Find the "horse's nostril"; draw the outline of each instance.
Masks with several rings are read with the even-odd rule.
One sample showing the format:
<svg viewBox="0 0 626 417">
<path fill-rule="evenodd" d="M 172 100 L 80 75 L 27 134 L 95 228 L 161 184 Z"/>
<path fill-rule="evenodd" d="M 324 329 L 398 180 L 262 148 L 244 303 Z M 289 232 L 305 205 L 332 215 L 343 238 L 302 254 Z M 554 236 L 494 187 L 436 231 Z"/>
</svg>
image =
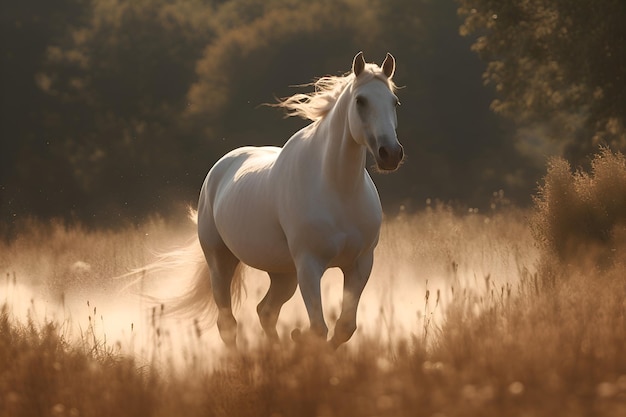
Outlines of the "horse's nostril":
<svg viewBox="0 0 626 417">
<path fill-rule="evenodd" d="M 384 147 L 380 147 L 379 150 L 379 155 L 382 161 L 387 159 L 389 155 L 387 151 Z"/>
<path fill-rule="evenodd" d="M 400 146 L 399 159 L 401 161 L 403 160 L 404 156 L 404 151 L 402 146 Z"/>
</svg>

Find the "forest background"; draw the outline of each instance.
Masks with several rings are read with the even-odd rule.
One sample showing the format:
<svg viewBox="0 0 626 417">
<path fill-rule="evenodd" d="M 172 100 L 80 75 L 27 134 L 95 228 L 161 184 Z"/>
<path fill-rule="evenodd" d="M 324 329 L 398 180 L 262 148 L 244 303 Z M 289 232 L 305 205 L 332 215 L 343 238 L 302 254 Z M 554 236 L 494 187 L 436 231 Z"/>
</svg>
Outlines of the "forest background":
<svg viewBox="0 0 626 417">
<path fill-rule="evenodd" d="M 528 204 L 550 156 L 563 156 L 575 166 L 588 166 L 591 154 L 604 144 L 616 151 L 626 149 L 625 119 L 626 5 L 622 0 L 583 1 L 547 0 L 320 0 L 303 2 L 294 0 L 23 0 L 2 3 L 0 17 L 0 224 L 6 237 L 11 235 L 14 225 L 24 218 L 57 218 L 92 226 L 119 226 L 138 222 L 155 213 L 166 215 L 182 203 L 194 203 L 202 180 L 212 165 L 225 152 L 243 145 L 281 145 L 306 122 L 285 117 L 279 110 L 263 105 L 301 90 L 293 87 L 324 75 L 345 73 L 355 53 L 363 50 L 368 61 L 380 62 L 389 50 L 397 59 L 396 83 L 401 86 L 398 134 L 409 158 L 398 174 L 375 177 L 386 211 L 421 209 L 429 198 L 487 209 L 496 190 L 520 206 Z"/>
</svg>

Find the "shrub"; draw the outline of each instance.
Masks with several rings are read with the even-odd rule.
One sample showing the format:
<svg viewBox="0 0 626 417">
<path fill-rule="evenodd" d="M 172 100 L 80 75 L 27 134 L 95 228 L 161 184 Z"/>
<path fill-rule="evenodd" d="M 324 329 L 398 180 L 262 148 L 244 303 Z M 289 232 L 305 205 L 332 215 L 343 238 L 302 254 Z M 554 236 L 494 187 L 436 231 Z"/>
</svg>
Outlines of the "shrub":
<svg viewBox="0 0 626 417">
<path fill-rule="evenodd" d="M 626 247 L 626 160 L 622 153 L 614 153 L 603 147 L 593 158 L 590 173 L 579 170 L 573 171 L 569 163 L 561 158 L 556 158 L 550 161 L 544 181 L 534 199 L 536 211 L 532 223 L 534 235 L 547 256 L 556 255 L 559 261 L 574 262 L 591 260 L 594 266 L 607 266 L 619 260 L 615 257 L 620 254 L 618 247 Z"/>
</svg>

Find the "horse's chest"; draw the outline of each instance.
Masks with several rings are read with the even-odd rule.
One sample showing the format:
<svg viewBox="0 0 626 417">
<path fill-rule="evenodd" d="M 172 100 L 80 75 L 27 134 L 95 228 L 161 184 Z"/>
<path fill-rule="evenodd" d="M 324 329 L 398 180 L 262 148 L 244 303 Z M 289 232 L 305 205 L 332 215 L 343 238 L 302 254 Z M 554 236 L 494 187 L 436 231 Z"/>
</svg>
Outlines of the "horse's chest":
<svg viewBox="0 0 626 417">
<path fill-rule="evenodd" d="M 313 252 L 326 261 L 328 267 L 340 267 L 352 265 L 363 253 L 372 249 L 377 244 L 380 227 L 379 217 L 374 214 L 365 218 L 361 216 L 336 216 L 330 215 L 312 217 L 308 223 L 303 225 L 299 233 L 300 241 L 304 247 L 308 247 Z"/>
<path fill-rule="evenodd" d="M 382 218 L 382 212 L 375 188 L 366 188 L 347 197 L 320 184 L 298 189 L 307 191 L 305 195 L 300 195 L 296 192 L 280 194 L 279 215 L 280 223 L 285 233 L 293 259 L 312 256 L 329 267 L 338 267 L 349 266 L 359 258 L 363 253 L 371 251 L 377 242 Z"/>
<path fill-rule="evenodd" d="M 330 238 L 333 244 L 334 254 L 329 263 L 331 267 L 338 267 L 350 265 L 362 254 L 364 250 L 372 246 L 374 242 L 373 238 L 367 238 L 367 236 L 357 231 L 354 231 L 345 233 L 339 232 Z"/>
</svg>

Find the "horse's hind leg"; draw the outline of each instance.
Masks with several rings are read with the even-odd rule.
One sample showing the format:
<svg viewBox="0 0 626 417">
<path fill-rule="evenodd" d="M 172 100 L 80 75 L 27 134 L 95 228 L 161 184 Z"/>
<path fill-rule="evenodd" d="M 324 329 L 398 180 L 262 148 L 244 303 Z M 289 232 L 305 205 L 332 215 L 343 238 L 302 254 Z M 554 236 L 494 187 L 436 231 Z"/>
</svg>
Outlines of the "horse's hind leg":
<svg viewBox="0 0 626 417">
<path fill-rule="evenodd" d="M 235 273 L 240 262 L 228 248 L 222 243 L 217 245 L 209 247 L 203 246 L 204 253 L 210 270 L 211 284 L 215 301 L 218 308 L 218 314 L 217 325 L 222 339 L 227 346 L 231 348 L 236 348 L 237 323 L 232 312 L 231 287 L 232 280 Z"/>
<path fill-rule="evenodd" d="M 295 273 L 289 274 L 284 274 L 270 273 L 270 286 L 266 295 L 258 305 L 257 310 L 261 324 L 265 332 L 272 342 L 278 342 L 279 338 L 276 328 L 276 325 L 280 311 L 284 303 L 292 297 L 297 287 L 297 278 Z"/>
</svg>

